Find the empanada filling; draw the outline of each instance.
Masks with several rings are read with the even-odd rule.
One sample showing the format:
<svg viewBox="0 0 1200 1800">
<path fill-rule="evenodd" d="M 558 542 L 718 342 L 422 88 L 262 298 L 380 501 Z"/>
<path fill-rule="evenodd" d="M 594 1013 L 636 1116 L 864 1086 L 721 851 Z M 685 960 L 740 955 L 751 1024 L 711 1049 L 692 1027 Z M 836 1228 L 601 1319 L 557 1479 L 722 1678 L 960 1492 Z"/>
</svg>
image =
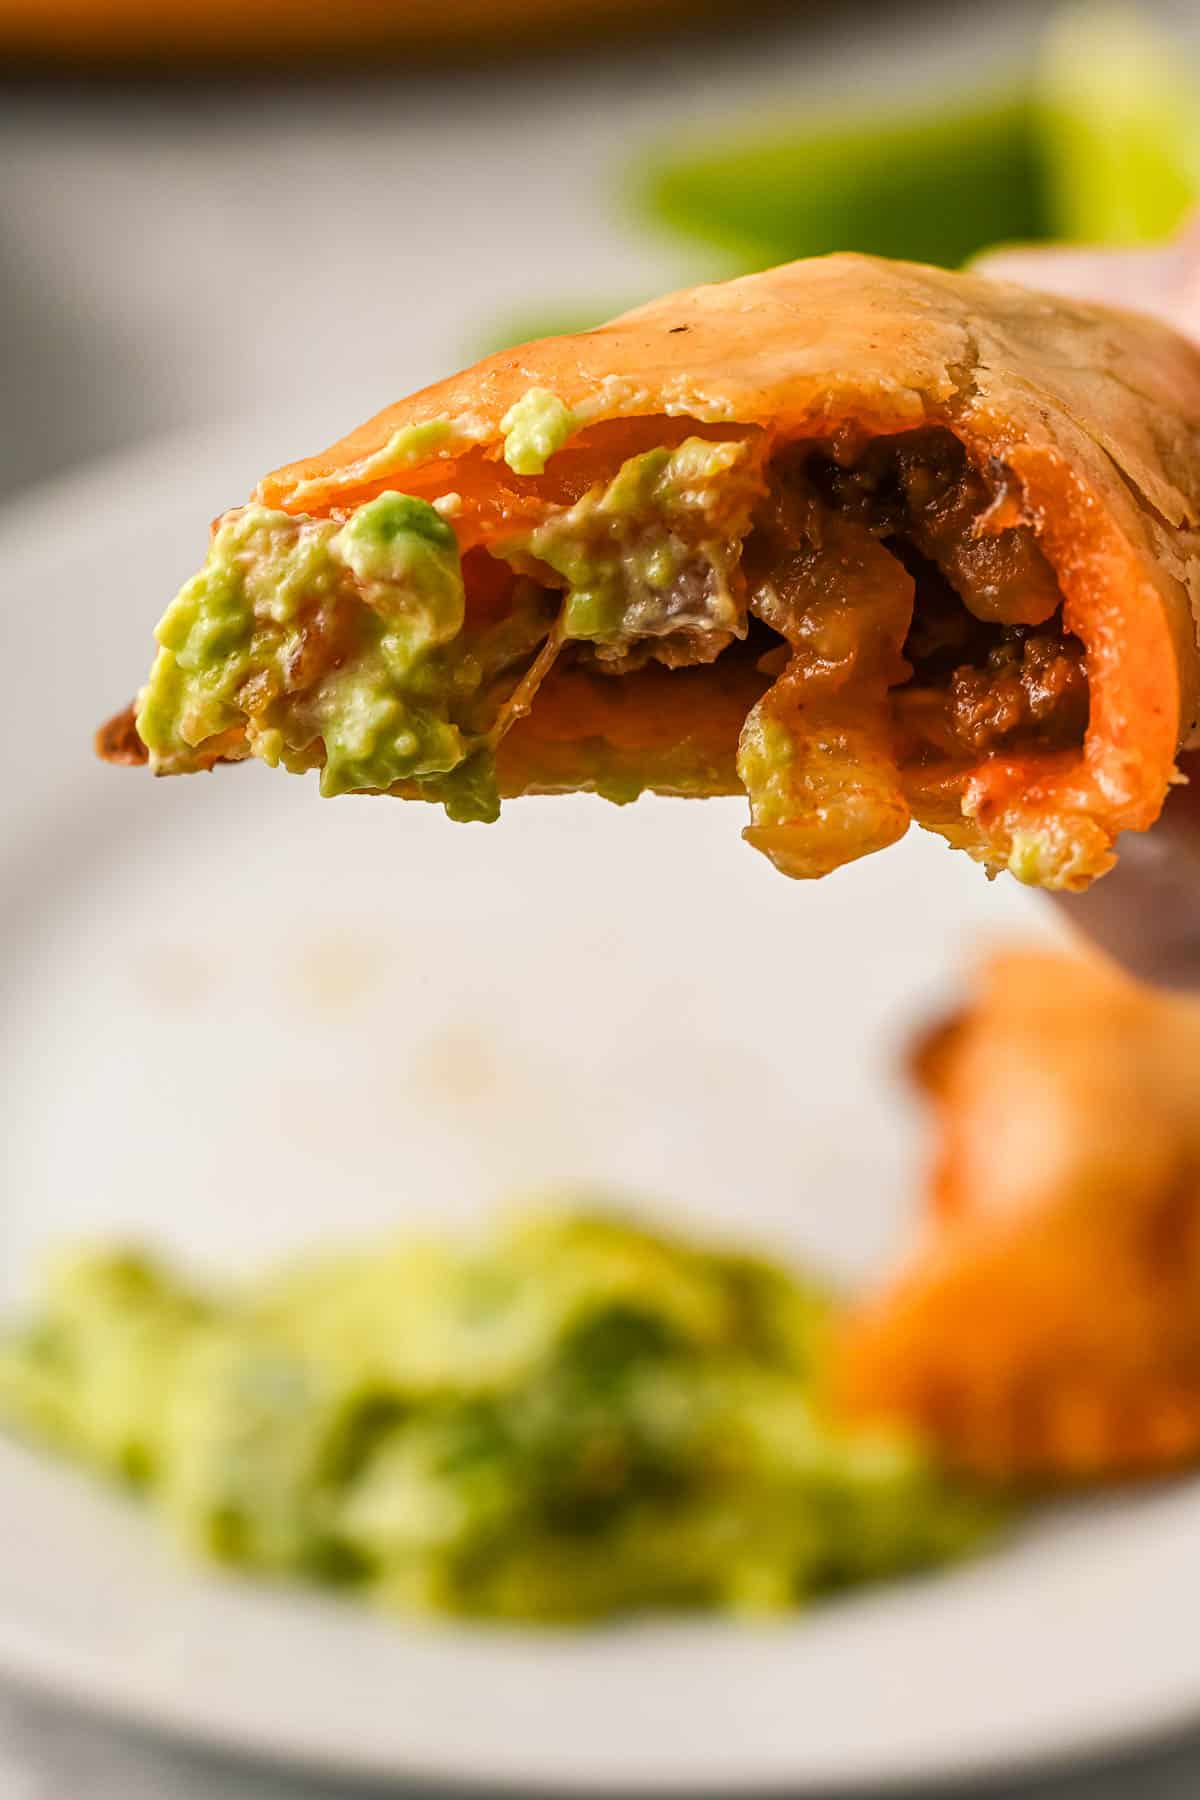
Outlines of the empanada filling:
<svg viewBox="0 0 1200 1800">
<path fill-rule="evenodd" d="M 748 838 L 792 875 L 816 875 L 900 837 L 912 815 L 996 867 L 1010 866 L 1024 878 L 1071 884 L 1080 877 L 1080 859 L 1105 854 L 1087 819 L 1050 842 L 1034 815 L 971 820 L 971 776 L 988 761 L 1004 760 L 1027 788 L 1039 763 L 1081 754 L 1090 711 L 1083 645 L 1063 628 L 1060 588 L 1011 479 L 1001 467 L 979 472 L 949 430 L 931 429 L 849 445 L 804 443 L 780 454 L 771 465 L 771 495 L 744 554 L 752 610 L 787 641 L 777 682 L 751 714 L 741 736 L 738 769 L 753 806 Z"/>
<path fill-rule="evenodd" d="M 138 704 L 137 725 L 156 771 L 173 774 L 250 754 L 297 771 L 319 766 L 323 792 L 388 791 L 441 800 L 455 818 L 494 818 L 499 808 L 496 754 L 521 719 L 535 735 L 542 683 L 571 671 L 626 683 L 631 706 L 657 707 L 667 672 L 690 669 L 707 694 L 750 681 L 735 766 L 752 804 L 748 839 L 791 875 L 816 876 L 897 839 L 914 816 L 990 864 L 1050 885 L 1072 885 L 1101 869 L 1108 842 L 1090 819 L 1040 821 L 1025 800 L 1038 772 L 1080 757 L 1090 709 L 1083 646 L 1062 627 L 1062 596 L 1016 482 L 1000 464 L 978 469 L 950 431 L 936 427 L 890 437 L 808 440 L 779 447 L 761 430 L 696 428 L 671 420 L 664 441 L 619 460 L 566 451 L 557 480 L 511 480 L 478 452 L 448 466 L 460 490 L 431 499 L 387 491 L 342 514 L 308 518 L 251 505 L 219 521 L 204 569 L 185 586 L 159 626 L 160 654 Z M 687 769 L 670 776 L 661 758 L 607 779 L 602 741 L 575 781 L 625 799 L 642 787 L 688 791 Z M 1014 806 L 982 816 L 972 784 L 981 766 L 1011 766 Z M 712 771 L 734 748 L 724 740 L 694 779 L 698 792 L 732 784 Z"/>
</svg>

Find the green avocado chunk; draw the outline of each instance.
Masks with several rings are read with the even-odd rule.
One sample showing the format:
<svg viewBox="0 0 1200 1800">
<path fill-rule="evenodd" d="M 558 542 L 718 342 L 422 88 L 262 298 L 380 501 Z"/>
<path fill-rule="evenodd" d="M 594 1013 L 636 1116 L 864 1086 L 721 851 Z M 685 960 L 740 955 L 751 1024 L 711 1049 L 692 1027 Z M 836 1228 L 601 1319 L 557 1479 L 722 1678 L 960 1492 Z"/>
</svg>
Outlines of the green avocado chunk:
<svg viewBox="0 0 1200 1800">
<path fill-rule="evenodd" d="M 597 486 L 519 540 L 500 548 L 516 567 L 562 582 L 567 592 L 561 624 L 564 638 L 593 642 L 602 661 L 625 660 L 637 645 L 670 663 L 676 646 L 686 646 L 686 661 L 709 660 L 746 630 L 746 603 L 737 577 L 742 541 L 750 526 L 754 503 L 765 493 L 762 443 L 757 439 L 712 440 L 696 437 L 673 448 L 658 447 L 627 460 L 607 485 Z"/>
<path fill-rule="evenodd" d="M 56 1267 L 35 1322 L 0 1349 L 0 1412 L 13 1427 L 112 1476 L 135 1479 L 188 1547 L 249 1569 L 340 1584 L 397 1610 L 450 1612 L 529 1621 L 585 1618 L 652 1606 L 779 1612 L 831 1588 L 943 1563 L 978 1545 L 1001 1517 L 996 1506 L 943 1477 L 919 1445 L 905 1436 L 848 1430 L 827 1413 L 820 1390 L 835 1302 L 816 1282 L 761 1259 L 654 1233 L 612 1214 L 539 1210 L 476 1242 L 400 1241 L 316 1256 L 227 1295 L 201 1295 L 166 1268 L 124 1251 L 86 1250 Z"/>
<path fill-rule="evenodd" d="M 576 427 L 575 416 L 560 399 L 544 389 L 533 387 L 507 411 L 501 422 L 504 437 L 504 460 L 515 473 L 529 475 L 542 473 L 549 458 L 564 445 Z"/>
<path fill-rule="evenodd" d="M 158 773 L 193 766 L 196 750 L 232 728 L 244 725 L 250 754 L 297 771 L 322 762 L 321 791 L 328 795 L 446 774 L 464 761 L 469 751 L 449 708 L 478 684 L 479 671 L 458 649 L 466 602 L 455 532 L 426 501 L 389 491 L 357 509 L 347 521 L 301 518 L 253 505 L 225 516 L 214 535 L 204 568 L 184 586 L 158 626 L 159 654 L 138 702 L 137 727 Z M 305 670 L 310 646 L 323 651 L 321 673 L 311 681 Z"/>
</svg>

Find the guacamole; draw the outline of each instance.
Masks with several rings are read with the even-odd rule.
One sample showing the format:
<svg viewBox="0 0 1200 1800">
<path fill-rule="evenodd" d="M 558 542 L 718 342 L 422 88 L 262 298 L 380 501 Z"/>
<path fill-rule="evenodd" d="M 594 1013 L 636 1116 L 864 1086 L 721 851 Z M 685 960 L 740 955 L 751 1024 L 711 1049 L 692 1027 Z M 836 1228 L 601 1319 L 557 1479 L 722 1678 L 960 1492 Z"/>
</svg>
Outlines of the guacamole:
<svg viewBox="0 0 1200 1800">
<path fill-rule="evenodd" d="M 563 402 L 547 390 L 535 387 L 528 390 L 524 396 L 510 408 L 501 420 L 501 428 L 504 434 L 504 460 L 513 471 L 521 475 L 537 475 L 543 472 L 547 462 L 566 442 L 576 427 L 576 418 Z"/>
<path fill-rule="evenodd" d="M 0 1411 L 15 1428 L 138 1488 L 193 1550 L 248 1569 L 338 1584 L 392 1609 L 553 1622 L 664 1606 L 776 1613 L 829 1589 L 942 1563 L 976 1546 L 995 1520 L 994 1508 L 945 1480 L 913 1440 L 841 1428 L 823 1409 L 820 1380 L 834 1303 L 817 1284 L 755 1257 L 698 1246 L 604 1214 L 536 1212 L 475 1243 L 408 1240 L 314 1257 L 229 1294 L 205 1294 L 155 1262 L 126 1251 L 84 1250 L 52 1269 L 38 1317 L 0 1352 Z"/>
<path fill-rule="evenodd" d="M 591 642 L 600 661 L 626 668 L 651 656 L 670 665 L 711 661 L 747 628 L 746 596 L 738 574 L 743 540 L 750 528 L 754 506 L 765 490 L 760 446 L 752 441 L 688 439 L 673 449 L 659 447 L 628 459 L 607 485 L 593 487 L 573 505 L 556 511 L 524 538 L 500 547 L 516 567 L 565 586 L 562 626 L 564 638 Z"/>
<path fill-rule="evenodd" d="M 478 684 L 478 671 L 455 649 L 464 619 L 464 591 L 455 534 L 430 504 L 401 494 L 387 493 L 356 511 L 347 522 L 299 519 L 254 504 L 226 516 L 215 533 L 204 568 L 185 585 L 158 626 L 159 653 L 139 702 L 136 727 L 160 769 L 188 762 L 197 747 L 244 728 L 248 750 L 267 762 L 301 770 L 320 762 L 322 792 L 332 794 L 446 773 L 465 760 L 468 751 L 448 712 L 452 697 Z"/>
<path fill-rule="evenodd" d="M 474 568 L 480 603 L 470 602 L 455 524 L 457 494 L 433 502 L 389 489 L 338 518 L 292 514 L 254 503 L 223 515 L 214 532 L 204 566 L 183 587 L 157 627 L 159 652 L 135 710 L 136 734 L 157 774 L 183 773 L 250 756 L 297 773 L 319 768 L 322 794 L 387 791 L 441 802 L 455 819 L 494 820 L 499 814 L 495 751 L 563 653 L 617 674 L 651 659 L 669 666 L 710 661 L 748 628 L 740 549 L 764 485 L 760 441 L 691 439 L 626 459 L 611 480 L 595 484 L 572 503 L 543 508 L 540 523 L 477 550 Z M 545 390 L 531 389 L 505 416 L 505 457 L 515 472 L 538 472 L 576 427 L 575 415 Z M 440 445 L 450 426 L 437 421 L 408 429 L 426 454 Z M 410 446 L 396 442 L 392 462 Z"/>
</svg>

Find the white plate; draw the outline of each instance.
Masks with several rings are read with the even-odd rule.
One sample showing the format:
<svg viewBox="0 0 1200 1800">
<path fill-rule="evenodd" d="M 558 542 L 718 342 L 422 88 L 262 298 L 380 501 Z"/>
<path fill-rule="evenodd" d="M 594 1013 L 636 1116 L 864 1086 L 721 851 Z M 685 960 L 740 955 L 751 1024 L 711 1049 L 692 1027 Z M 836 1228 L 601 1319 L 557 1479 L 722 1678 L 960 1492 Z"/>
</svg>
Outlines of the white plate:
<svg viewBox="0 0 1200 1800">
<path fill-rule="evenodd" d="M 3 843 L 3 1302 L 20 1303 L 45 1245 L 84 1232 L 132 1232 L 210 1269 L 238 1270 L 304 1240 L 362 1232 L 421 1215 L 463 1220 L 513 1190 L 567 1181 L 648 1196 L 667 1214 L 811 1256 L 852 1278 L 891 1252 L 915 1190 L 919 1136 L 890 1066 L 907 1028 L 945 993 L 968 947 L 990 928 L 1047 929 L 1035 900 L 921 837 L 815 887 L 790 885 L 738 841 L 738 804 L 522 802 L 498 829 L 452 827 L 433 809 L 319 800 L 314 786 L 253 768 L 168 784 L 93 763 L 88 734 L 145 667 L 151 620 L 202 552 L 206 519 L 244 491 L 268 449 L 249 432 L 231 442 L 167 446 L 30 498 L 0 523 L 6 786 Z M 892 1587 L 762 1629 L 726 1623 L 650 1623 L 571 1635 L 411 1625 L 182 1565 L 145 1517 L 69 1471 L 0 1445 L 0 1669 L 126 1716 L 221 1744 L 357 1772 L 609 1789 L 809 1789 L 997 1771 L 1149 1732 L 1200 1703 L 1193 1623 L 1200 1609 L 1200 1491 L 1192 1484 L 1039 1521 L 1003 1552 L 951 1576 Z"/>
</svg>

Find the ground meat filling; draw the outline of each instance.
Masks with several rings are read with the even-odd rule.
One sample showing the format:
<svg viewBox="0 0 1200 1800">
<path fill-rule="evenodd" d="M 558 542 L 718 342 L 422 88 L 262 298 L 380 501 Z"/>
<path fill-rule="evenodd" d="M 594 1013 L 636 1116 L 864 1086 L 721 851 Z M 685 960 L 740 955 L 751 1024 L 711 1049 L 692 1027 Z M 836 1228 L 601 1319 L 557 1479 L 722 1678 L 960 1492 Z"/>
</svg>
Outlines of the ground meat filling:
<svg viewBox="0 0 1200 1800">
<path fill-rule="evenodd" d="M 777 680 L 747 717 L 739 742 L 738 770 L 752 803 L 747 840 L 793 877 L 815 877 L 897 840 L 911 821 L 892 743 L 888 691 L 910 673 L 902 651 L 912 623 L 915 583 L 906 569 L 862 523 L 824 506 L 801 479 L 778 487 L 744 556 L 752 612 L 783 639 L 788 650 Z M 775 674 L 779 655 L 770 651 L 759 667 Z"/>
<path fill-rule="evenodd" d="M 947 759 L 967 763 L 992 752 L 1065 748 L 1081 744 L 1088 721 L 1088 696 L 1082 644 L 1061 627 L 1061 592 L 1007 472 L 997 463 L 982 472 L 970 463 L 961 444 L 948 431 L 931 429 L 872 441 L 852 460 L 838 460 L 827 445 L 785 459 L 779 470 L 782 481 L 805 484 L 829 509 L 867 529 L 913 576 L 916 590 L 912 621 L 903 651 L 912 673 L 892 694 L 901 758 L 925 761 Z"/>
<path fill-rule="evenodd" d="M 1030 633 L 1015 627 L 988 655 L 985 668 L 959 667 L 951 678 L 945 711 L 950 728 L 948 754 L 964 747 L 978 754 L 987 754 L 1015 741 L 1054 749 L 1082 739 L 1088 717 L 1088 690 L 1082 662 L 1082 648 L 1076 640 L 1064 640 L 1052 632 Z"/>
<path fill-rule="evenodd" d="M 844 448 L 810 444 L 787 451 L 772 464 L 772 494 L 744 551 L 751 612 L 784 638 L 787 648 L 764 656 L 759 666 L 779 679 L 748 718 L 739 749 L 739 772 L 752 801 L 751 840 L 791 875 L 819 874 L 895 839 L 908 825 L 912 775 L 946 785 L 993 754 L 1024 755 L 1081 746 L 1089 715 L 1082 644 L 1061 629 L 1061 592 L 1008 473 L 998 464 L 980 472 L 948 430 L 924 430 Z"/>
<path fill-rule="evenodd" d="M 997 462 L 982 473 L 969 462 L 962 444 L 947 430 L 929 429 L 870 441 L 848 464 L 824 447 L 808 451 L 803 458 L 805 475 L 828 506 L 866 526 L 877 536 L 909 543 L 943 573 L 967 612 L 986 624 L 1044 624 L 1058 609 L 1061 598 L 1056 577 L 1039 546 L 1008 472 Z"/>
</svg>

